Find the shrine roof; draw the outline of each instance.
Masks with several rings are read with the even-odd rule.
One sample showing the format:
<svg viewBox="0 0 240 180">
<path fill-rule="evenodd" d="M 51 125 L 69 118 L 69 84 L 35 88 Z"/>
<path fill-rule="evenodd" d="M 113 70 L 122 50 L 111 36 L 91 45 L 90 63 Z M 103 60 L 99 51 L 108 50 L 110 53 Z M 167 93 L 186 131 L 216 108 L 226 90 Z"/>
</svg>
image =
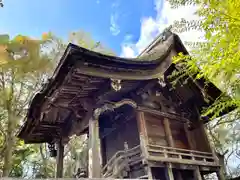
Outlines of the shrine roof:
<svg viewBox="0 0 240 180">
<path fill-rule="evenodd" d="M 55 70 L 52 77 L 33 98 L 30 104 L 26 117 L 25 122 L 17 136 L 24 139 L 26 143 L 35 143 L 48 142 L 53 140 L 53 136 L 68 136 L 66 128 L 70 131 L 69 123 L 75 119 L 82 120 L 90 115 L 93 109 L 98 105 L 100 95 L 104 100 L 104 96 L 114 101 L 119 97 L 124 95 L 129 92 L 136 91 L 145 84 L 155 80 L 163 75 L 172 64 L 172 58 L 175 54 L 171 53 L 173 48 L 177 53 L 182 52 L 187 55 L 187 51 L 180 40 L 179 36 L 169 31 L 166 31 L 156 38 L 154 42 L 150 44 L 142 54 L 136 58 L 124 58 L 106 55 L 83 48 L 73 44 L 68 45 Z M 222 92 L 211 83 L 205 91 L 215 100 Z M 112 91 L 109 85 L 111 80 L 121 80 L 123 88 L 118 92 Z M 199 80 L 198 85 L 200 88 L 204 89 L 204 80 Z M 78 109 L 78 112 L 73 114 L 73 109 Z M 95 107 L 91 106 L 95 103 Z M 88 126 L 86 124 L 80 126 Z M 63 132 L 63 127 L 65 128 Z"/>
</svg>

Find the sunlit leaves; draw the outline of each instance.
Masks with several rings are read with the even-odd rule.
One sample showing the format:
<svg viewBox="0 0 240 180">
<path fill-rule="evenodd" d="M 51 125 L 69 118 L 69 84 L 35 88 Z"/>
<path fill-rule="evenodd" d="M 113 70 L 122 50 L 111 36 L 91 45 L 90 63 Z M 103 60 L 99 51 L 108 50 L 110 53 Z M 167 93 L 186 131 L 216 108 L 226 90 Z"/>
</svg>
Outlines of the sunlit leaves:
<svg viewBox="0 0 240 180">
<path fill-rule="evenodd" d="M 179 26 L 180 31 L 197 30 L 201 29 L 205 34 L 205 39 L 203 44 L 199 44 L 195 43 L 192 47 L 194 47 L 191 53 L 192 61 L 184 61 L 185 69 L 188 74 L 196 73 L 196 66 L 199 68 L 196 78 L 204 77 L 210 80 L 215 83 L 226 93 L 233 97 L 238 93 L 240 86 L 239 79 L 236 75 L 240 73 L 240 46 L 239 42 L 240 36 L 240 2 L 236 0 L 229 1 L 225 0 L 220 2 L 215 0 L 211 1 L 203 1 L 173 0 L 168 1 L 174 6 L 179 6 L 188 4 L 192 4 L 197 5 L 198 8 L 197 13 L 202 21 L 196 21 L 195 24 L 190 21 L 182 20 L 176 24 Z M 179 55 L 178 60 L 185 59 Z M 238 101 L 232 101 L 233 104 Z M 194 66 L 193 61 L 196 64 Z"/>
<path fill-rule="evenodd" d="M 6 112 L 6 116 L 2 121 L 5 127 L 6 136 L 4 144 L 6 148 L 4 151 L 4 170 L 3 172 L 5 176 L 10 173 L 10 175 L 19 176 L 23 173 L 23 163 L 29 155 L 33 154 L 33 149 L 23 145 L 23 141 L 18 141 L 15 137 L 16 130 L 19 128 L 19 122 L 25 114 L 25 111 L 32 96 L 41 86 L 45 77 L 47 77 L 51 71 L 54 63 L 48 54 L 52 52 L 43 52 L 43 47 L 49 46 L 52 48 L 56 48 L 52 40 L 44 39 L 35 39 L 25 36 L 19 35 L 11 39 L 6 35 L 4 35 L 0 37 L 0 93 L 1 97 L 0 102 L 0 109 Z M 13 165 L 12 170 L 10 171 L 11 165 Z"/>
<path fill-rule="evenodd" d="M 172 8 L 178 8 L 180 6 L 192 5 L 197 4 L 201 1 L 199 0 L 169 0 L 170 3 Z"/>
<path fill-rule="evenodd" d="M 220 152 L 224 152 L 224 148 L 230 148 L 232 153 L 238 147 L 240 139 L 233 130 L 240 118 L 240 40 L 240 1 L 236 0 L 225 0 L 221 1 L 215 0 L 208 1 L 188 0 L 168 0 L 174 8 L 191 4 L 196 6 L 197 10 L 196 14 L 199 16 L 199 20 L 194 20 L 194 22 L 183 20 L 176 22 L 174 26 L 180 33 L 185 31 L 196 30 L 200 30 L 204 33 L 203 42 L 198 42 L 190 43 L 191 49 L 191 59 L 187 56 L 180 55 L 175 58 L 175 62 L 181 66 L 184 71 L 181 75 L 188 74 L 197 79 L 203 77 L 208 80 L 209 80 L 219 87 L 223 92 L 222 96 L 215 101 L 212 106 L 204 110 L 203 115 L 213 115 L 211 118 L 217 120 L 216 124 L 212 125 L 209 131 L 217 148 Z M 223 112 L 233 107 L 236 107 L 235 111 L 230 115 L 226 116 L 222 119 L 215 119 L 217 117 Z M 226 124 L 232 126 L 227 128 Z M 196 66 L 198 70 L 196 73 Z"/>
</svg>

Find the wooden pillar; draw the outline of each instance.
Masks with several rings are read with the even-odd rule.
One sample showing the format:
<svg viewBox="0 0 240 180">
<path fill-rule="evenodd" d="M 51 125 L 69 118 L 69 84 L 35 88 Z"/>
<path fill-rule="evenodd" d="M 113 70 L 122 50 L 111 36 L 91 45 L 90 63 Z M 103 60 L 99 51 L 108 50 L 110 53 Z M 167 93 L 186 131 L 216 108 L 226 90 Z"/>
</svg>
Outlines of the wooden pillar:
<svg viewBox="0 0 240 180">
<path fill-rule="evenodd" d="M 186 123 L 184 123 L 184 129 L 187 139 L 190 149 L 193 150 L 195 149 L 195 146 L 192 140 L 191 135 L 188 129 L 188 124 Z"/>
<path fill-rule="evenodd" d="M 168 118 L 164 118 L 163 122 L 164 126 L 164 128 L 166 135 L 168 144 L 170 147 L 174 147 L 174 142 L 172 136 L 170 125 L 169 120 Z M 174 180 L 172 168 L 171 163 L 167 163 L 166 172 L 165 170 L 166 174 L 166 178 L 169 180 Z"/>
<path fill-rule="evenodd" d="M 197 180 L 202 180 L 202 175 L 201 174 L 198 166 L 196 166 L 196 169 L 194 171 L 194 179 Z"/>
<path fill-rule="evenodd" d="M 174 142 L 172 136 L 170 125 L 169 120 L 168 118 L 164 118 L 163 123 L 164 124 L 164 128 L 166 135 L 168 144 L 170 147 L 174 147 Z"/>
<path fill-rule="evenodd" d="M 207 147 L 207 148 L 209 152 L 213 152 L 214 156 L 215 154 L 216 156 L 215 151 L 211 144 L 210 143 L 206 130 L 203 123 L 201 122 L 199 122 L 199 128 L 201 132 L 202 136 L 203 134 L 203 140 L 205 145 L 206 143 Z"/>
<path fill-rule="evenodd" d="M 140 143 L 141 149 L 143 156 L 143 163 L 145 163 L 145 162 L 148 157 L 148 149 L 147 151 L 148 139 L 146 125 L 144 117 L 144 112 L 138 111 L 137 112 L 137 121 L 139 133 L 140 139 Z M 152 171 L 151 167 L 146 166 L 145 170 L 148 176 L 148 179 L 153 179 Z"/>
<path fill-rule="evenodd" d="M 201 133 L 203 136 L 204 140 L 206 143 L 208 147 L 206 147 L 210 150 L 208 151 L 211 152 L 213 154 L 214 160 L 216 164 L 221 166 L 220 162 L 219 164 L 219 159 L 217 155 L 216 154 L 215 148 L 214 148 L 210 142 L 208 137 L 207 134 L 206 130 L 203 123 L 201 122 L 199 122 L 199 127 L 201 131 Z M 216 173 L 219 180 L 223 180 L 225 179 L 224 174 L 224 167 L 220 167 L 220 168 Z"/>
<path fill-rule="evenodd" d="M 224 174 L 221 168 L 216 172 L 218 179 L 219 180 L 225 180 Z"/>
<path fill-rule="evenodd" d="M 145 160 L 147 158 L 148 154 L 147 148 L 148 140 L 146 125 L 144 117 L 144 112 L 138 111 L 137 112 L 137 121 L 139 133 L 140 139 L 140 141 L 141 149 Z"/>
<path fill-rule="evenodd" d="M 63 146 L 62 141 L 59 141 L 57 144 L 57 157 L 56 162 L 57 160 L 56 164 L 57 162 L 56 177 L 57 178 L 62 178 L 63 176 L 63 166 L 64 150 L 64 144 Z"/>
<path fill-rule="evenodd" d="M 201 121 L 199 124 L 199 128 L 200 128 L 202 133 L 200 134 L 202 134 L 205 141 L 208 147 L 210 153 L 211 152 L 213 155 L 214 159 L 217 165 L 218 164 L 219 166 L 219 160 L 216 154 L 215 148 L 211 145 L 208 137 L 207 134 L 206 130 L 203 123 Z"/>
<path fill-rule="evenodd" d="M 89 178 L 101 178 L 101 156 L 100 145 L 99 132 L 98 119 L 91 118 L 89 122 Z"/>
<path fill-rule="evenodd" d="M 172 170 L 171 163 L 167 163 L 167 166 L 165 170 L 165 178 L 168 180 L 174 180 L 173 171 Z"/>
</svg>

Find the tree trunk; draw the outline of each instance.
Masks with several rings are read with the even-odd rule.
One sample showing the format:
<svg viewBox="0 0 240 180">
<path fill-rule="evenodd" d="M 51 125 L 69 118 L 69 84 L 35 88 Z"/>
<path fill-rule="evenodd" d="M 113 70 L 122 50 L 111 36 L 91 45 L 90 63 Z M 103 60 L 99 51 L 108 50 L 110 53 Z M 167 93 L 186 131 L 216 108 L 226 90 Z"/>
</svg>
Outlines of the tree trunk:
<svg viewBox="0 0 240 180">
<path fill-rule="evenodd" d="M 15 120 L 11 113 L 9 111 L 8 116 L 8 121 L 6 137 L 6 148 L 4 154 L 4 159 L 3 172 L 2 176 L 4 177 L 8 177 L 12 167 L 12 162 L 13 158 L 12 157 L 14 144 L 15 142 L 15 133 L 14 135 L 16 125 L 15 124 Z"/>
<path fill-rule="evenodd" d="M 42 169 L 42 172 L 41 172 L 44 176 L 46 179 L 48 176 L 47 168 L 48 164 L 48 163 L 46 158 L 43 152 L 43 144 L 39 144 L 41 145 L 39 147 L 42 160 L 42 167 L 41 165 Z"/>
</svg>

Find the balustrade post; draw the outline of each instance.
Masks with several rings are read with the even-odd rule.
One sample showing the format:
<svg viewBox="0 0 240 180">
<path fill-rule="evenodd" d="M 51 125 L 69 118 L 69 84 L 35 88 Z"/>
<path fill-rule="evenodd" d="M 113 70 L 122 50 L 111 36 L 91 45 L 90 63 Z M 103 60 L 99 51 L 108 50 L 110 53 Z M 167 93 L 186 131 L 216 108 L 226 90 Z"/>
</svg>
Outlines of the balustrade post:
<svg viewBox="0 0 240 180">
<path fill-rule="evenodd" d="M 163 122 L 164 126 L 164 131 L 165 129 L 168 144 L 170 147 L 174 147 L 174 142 L 172 136 L 170 125 L 168 118 L 164 118 Z M 174 180 L 172 169 L 172 167 L 171 163 L 167 163 L 166 172 L 165 170 L 166 174 L 166 178 L 169 180 Z"/>
<path fill-rule="evenodd" d="M 172 167 L 171 163 L 166 163 L 167 166 L 165 172 L 165 178 L 168 180 L 174 180 L 173 171 L 172 172 Z"/>
</svg>

